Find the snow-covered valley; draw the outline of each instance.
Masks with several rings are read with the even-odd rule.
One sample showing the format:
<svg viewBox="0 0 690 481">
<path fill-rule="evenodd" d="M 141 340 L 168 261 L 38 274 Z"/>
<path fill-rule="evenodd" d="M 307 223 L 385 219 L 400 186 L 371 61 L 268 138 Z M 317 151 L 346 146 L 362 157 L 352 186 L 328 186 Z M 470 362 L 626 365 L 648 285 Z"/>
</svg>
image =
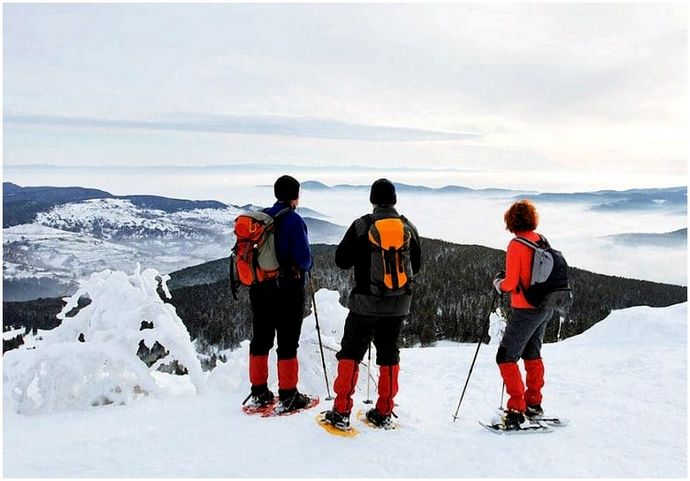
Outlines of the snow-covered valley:
<svg viewBox="0 0 690 481">
<path fill-rule="evenodd" d="M 57 297 L 74 291 L 78 279 L 105 268 L 130 271 L 139 263 L 151 266 L 163 272 L 170 272 L 227 256 L 234 242 L 233 225 L 235 217 L 247 209 L 234 206 L 166 212 L 162 210 L 138 207 L 128 200 L 107 198 L 86 200 L 59 205 L 45 212 L 38 212 L 34 223 L 17 225 L 3 229 L 3 262 L 4 292 L 6 300 L 25 300 L 41 297 Z M 319 218 L 319 212 L 310 211 L 307 219 L 313 242 L 337 242 L 345 228 Z"/>
</svg>

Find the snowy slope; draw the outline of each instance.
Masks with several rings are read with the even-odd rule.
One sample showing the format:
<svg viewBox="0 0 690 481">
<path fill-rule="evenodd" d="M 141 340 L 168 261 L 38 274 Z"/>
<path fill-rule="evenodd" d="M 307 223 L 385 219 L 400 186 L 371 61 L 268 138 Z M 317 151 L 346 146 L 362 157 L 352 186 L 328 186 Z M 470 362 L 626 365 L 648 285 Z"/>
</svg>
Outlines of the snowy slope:
<svg viewBox="0 0 690 481">
<path fill-rule="evenodd" d="M 51 276 L 67 278 L 98 270 L 107 264 L 120 265 L 131 262 L 137 251 L 127 246 L 99 239 L 85 232 L 70 232 L 53 227 L 36 224 L 25 224 L 3 229 L 3 247 L 4 279 Z"/>
<path fill-rule="evenodd" d="M 74 291 L 75 279 L 105 268 L 128 271 L 132 270 L 138 262 L 164 272 L 171 272 L 227 256 L 234 241 L 233 227 L 236 216 L 246 209 L 233 206 L 222 208 L 201 208 L 171 212 L 138 206 L 130 200 L 107 198 L 61 204 L 37 215 L 34 223 L 17 225 L 3 229 L 3 261 L 4 297 L 9 300 L 25 300 L 39 297 L 55 297 Z M 306 217 L 312 242 L 338 242 L 345 228 L 323 220 Z M 52 281 L 50 289 L 45 280 Z"/>
<path fill-rule="evenodd" d="M 231 245 L 233 220 L 240 211 L 233 207 L 222 209 L 200 209 L 170 213 L 159 210 L 137 208 L 129 200 L 113 199 L 97 199 L 60 205 L 45 213 L 39 213 L 35 223 L 19 225 L 3 229 L 3 261 L 5 282 L 43 278 L 50 278 L 62 282 L 51 292 L 45 292 L 44 297 L 57 296 L 68 290 L 74 279 L 105 268 L 130 271 L 138 262 L 153 266 L 162 271 L 169 272 L 227 255 Z M 30 289 L 27 297 L 22 297 L 22 285 L 15 288 L 5 286 L 5 294 L 12 299 L 32 298 Z"/>
<path fill-rule="evenodd" d="M 125 406 L 108 406 L 27 417 L 4 410 L 4 475 L 36 477 L 411 477 L 685 477 L 687 473 L 687 342 L 687 303 L 659 309 L 640 307 L 616 312 L 584 334 L 543 348 L 547 372 L 544 405 L 549 411 L 570 418 L 571 425 L 548 434 L 498 437 L 480 429 L 476 420 L 489 418 L 499 403 L 501 383 L 494 361 L 495 346 L 482 346 L 457 423 L 451 419 L 477 345 L 445 343 L 434 348 L 403 349 L 397 411 L 402 428 L 395 431 L 374 431 L 360 425 L 361 434 L 355 439 L 331 437 L 314 423 L 315 410 L 290 417 L 264 419 L 242 415 L 238 407 L 248 392 L 246 344 L 229 355 L 228 362 L 212 371 L 207 379 L 209 393 L 197 396 L 189 379 L 156 373 L 161 392 Z M 329 380 L 332 385 L 336 363 L 334 355 L 347 311 L 337 303 L 337 294 L 323 290 L 317 293 L 318 311 L 326 352 Z M 301 390 L 326 396 L 313 316 L 305 319 L 300 352 Z M 366 367 L 362 367 L 354 408 L 363 408 L 366 395 Z M 273 352 L 270 379 L 275 380 Z M 324 400 L 319 408 L 331 407 Z"/>
<path fill-rule="evenodd" d="M 223 227 L 228 233 L 235 217 L 242 210 L 232 207 L 221 209 L 198 209 L 168 213 L 162 210 L 138 208 L 131 201 L 122 199 L 93 199 L 77 203 L 71 203 L 58 206 L 49 211 L 38 213 L 34 223 L 67 231 L 84 233 L 105 239 L 125 239 L 182 238 L 197 239 L 215 234 L 215 229 L 219 230 L 218 234 L 223 234 Z"/>
</svg>

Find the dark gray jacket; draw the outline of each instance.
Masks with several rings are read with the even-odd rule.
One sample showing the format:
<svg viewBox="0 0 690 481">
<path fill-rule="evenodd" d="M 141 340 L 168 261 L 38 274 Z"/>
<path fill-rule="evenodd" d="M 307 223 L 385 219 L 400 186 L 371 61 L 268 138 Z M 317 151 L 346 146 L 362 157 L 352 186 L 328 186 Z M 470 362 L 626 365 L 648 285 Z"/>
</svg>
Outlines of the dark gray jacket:
<svg viewBox="0 0 690 481">
<path fill-rule="evenodd" d="M 348 308 L 357 314 L 383 317 L 396 316 L 404 316 L 409 314 L 411 301 L 411 293 L 399 296 L 383 297 L 372 294 L 371 283 L 371 245 L 368 239 L 369 228 L 374 221 L 382 218 L 401 217 L 411 230 L 412 234 L 410 241 L 410 261 L 413 273 L 417 273 L 421 267 L 421 249 L 417 230 L 411 222 L 398 214 L 394 207 L 376 207 L 372 214 L 365 215 L 355 220 L 349 228 L 337 248 L 335 259 L 336 265 L 342 269 L 354 268 L 355 285 L 350 294 Z"/>
</svg>

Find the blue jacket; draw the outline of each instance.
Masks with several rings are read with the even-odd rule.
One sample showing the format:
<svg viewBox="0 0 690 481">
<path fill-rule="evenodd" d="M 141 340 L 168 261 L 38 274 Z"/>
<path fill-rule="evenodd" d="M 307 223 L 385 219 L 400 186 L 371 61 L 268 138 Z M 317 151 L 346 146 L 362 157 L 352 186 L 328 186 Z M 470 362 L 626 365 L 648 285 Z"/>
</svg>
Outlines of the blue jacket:
<svg viewBox="0 0 690 481">
<path fill-rule="evenodd" d="M 307 227 L 302 217 L 284 202 L 278 201 L 271 207 L 263 211 L 275 218 L 275 236 L 276 255 L 281 268 L 281 278 L 279 282 L 282 287 L 287 287 L 291 285 L 304 285 L 305 281 L 304 273 L 312 269 L 313 260 L 309 243 Z M 287 208 L 288 210 L 276 218 L 274 217 Z M 295 270 L 299 273 L 299 281 L 295 282 L 297 278 Z"/>
</svg>

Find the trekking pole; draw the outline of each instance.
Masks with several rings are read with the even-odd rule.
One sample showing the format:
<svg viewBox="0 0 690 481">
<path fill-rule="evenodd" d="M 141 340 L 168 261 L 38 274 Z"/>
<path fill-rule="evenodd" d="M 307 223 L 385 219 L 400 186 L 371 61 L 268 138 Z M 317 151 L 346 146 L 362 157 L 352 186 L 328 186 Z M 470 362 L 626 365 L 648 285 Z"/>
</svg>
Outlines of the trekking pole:
<svg viewBox="0 0 690 481">
<path fill-rule="evenodd" d="M 466 391 L 475 363 L 480 347 L 488 331 L 489 326 L 490 322 L 490 316 L 494 309 L 494 306 L 498 297 L 498 293 L 494 289 L 494 294 L 490 309 L 486 317 L 486 321 L 479 341 L 468 374 L 460 399 L 453 418 L 454 422 L 458 417 L 458 413 Z"/>
<path fill-rule="evenodd" d="M 372 404 L 373 402 L 370 397 L 370 386 L 371 376 L 370 372 L 371 360 L 371 341 L 369 344 L 368 354 L 367 373 L 367 399 L 362 402 L 365 404 Z"/>
<path fill-rule="evenodd" d="M 502 409 L 503 409 L 503 403 L 505 388 L 505 381 L 503 381 L 501 391 L 500 403 L 499 408 Z"/>
<path fill-rule="evenodd" d="M 330 389 L 329 382 L 327 377 L 327 373 L 325 360 L 322 343 L 319 323 L 318 318 L 316 302 L 315 298 L 314 283 L 312 274 L 310 272 L 309 276 L 310 288 L 314 311 L 315 320 L 320 352 L 327 391 L 328 396 L 327 396 L 326 400 L 332 400 L 333 398 L 330 393 Z"/>
</svg>

